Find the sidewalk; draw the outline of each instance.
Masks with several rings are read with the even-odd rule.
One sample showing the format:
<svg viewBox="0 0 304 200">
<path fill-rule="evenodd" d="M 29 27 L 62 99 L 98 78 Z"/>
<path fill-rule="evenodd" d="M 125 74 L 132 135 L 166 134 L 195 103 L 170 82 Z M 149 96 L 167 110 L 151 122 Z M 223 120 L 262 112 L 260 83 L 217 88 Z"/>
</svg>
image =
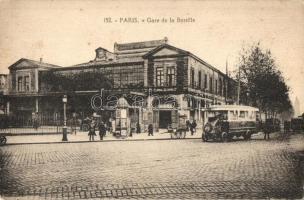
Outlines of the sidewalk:
<svg viewBox="0 0 304 200">
<path fill-rule="evenodd" d="M 53 134 L 47 135 L 43 134 L 31 135 L 21 135 L 7 136 L 7 141 L 6 145 L 29 144 L 40 144 L 61 143 L 75 143 L 90 142 L 89 139 L 88 132 L 79 132 L 79 131 L 75 134 L 67 134 L 68 140 L 69 141 L 65 142 L 62 141 L 62 134 Z M 132 137 L 124 137 L 126 138 L 119 137 L 115 137 L 108 132 L 106 136 L 100 141 L 100 139 L 97 130 L 94 142 L 102 142 L 119 141 L 133 141 L 156 140 L 183 140 L 179 139 L 171 138 L 171 133 L 168 133 L 166 129 L 160 129 L 159 132 L 154 133 L 154 136 L 148 136 L 148 133 L 142 133 L 138 134 L 134 133 Z M 191 136 L 190 132 L 187 132 L 185 139 L 201 139 L 202 130 L 198 129 L 195 134 Z M 263 140 L 264 134 L 260 132 L 252 135 L 252 140 Z M 270 139 L 279 138 L 283 136 L 282 133 L 277 132 L 270 134 Z M 239 139 L 242 140 L 242 137 Z"/>
<path fill-rule="evenodd" d="M 7 136 L 7 145 L 22 144 L 37 144 L 42 143 L 40 144 L 53 143 L 66 143 L 85 142 L 89 142 L 89 139 L 88 132 L 79 132 L 79 131 L 75 134 L 68 134 L 68 141 L 66 142 L 62 142 L 62 134 L 44 135 L 29 135 Z M 168 130 L 164 129 L 162 129 L 158 132 L 154 133 L 154 136 L 148 136 L 148 133 L 139 133 L 141 134 L 134 133 L 131 138 L 130 136 L 124 138 L 120 137 L 115 137 L 107 131 L 107 135 L 103 138 L 102 142 L 111 141 L 128 141 L 151 140 L 166 140 L 171 139 L 171 134 L 166 131 Z M 197 131 L 192 137 L 190 133 L 191 132 L 187 132 L 186 137 L 186 139 L 200 139 L 201 137 L 201 130 L 197 130 Z M 94 143 L 95 142 L 99 142 L 100 140 L 97 130 Z"/>
</svg>

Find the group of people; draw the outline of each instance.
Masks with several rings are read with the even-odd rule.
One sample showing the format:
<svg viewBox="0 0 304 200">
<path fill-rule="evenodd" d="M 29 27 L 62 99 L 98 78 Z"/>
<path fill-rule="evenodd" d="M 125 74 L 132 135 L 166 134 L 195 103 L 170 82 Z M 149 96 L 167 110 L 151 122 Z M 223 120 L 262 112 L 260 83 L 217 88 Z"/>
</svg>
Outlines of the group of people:
<svg viewBox="0 0 304 200">
<path fill-rule="evenodd" d="M 107 129 L 105 123 L 101 121 L 102 122 L 98 123 L 94 120 L 92 120 L 89 126 L 89 131 L 88 135 L 89 137 L 89 141 L 94 141 L 94 136 L 97 136 L 96 131 L 97 129 L 99 132 L 100 140 L 103 140 L 103 138 L 106 134 Z"/>
<path fill-rule="evenodd" d="M 186 121 L 187 131 L 191 130 L 190 131 L 192 136 L 194 133 L 195 131 L 196 133 L 196 129 L 197 125 L 196 120 L 193 120 L 192 124 L 189 120 Z"/>
</svg>

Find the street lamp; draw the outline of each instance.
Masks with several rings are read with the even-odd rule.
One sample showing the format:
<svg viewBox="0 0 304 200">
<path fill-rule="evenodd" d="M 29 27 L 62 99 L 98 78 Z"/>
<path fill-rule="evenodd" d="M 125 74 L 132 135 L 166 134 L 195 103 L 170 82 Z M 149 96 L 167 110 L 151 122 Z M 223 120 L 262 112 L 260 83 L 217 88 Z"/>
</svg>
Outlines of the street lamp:
<svg viewBox="0 0 304 200">
<path fill-rule="evenodd" d="M 207 111 L 206 113 L 207 105 L 207 97 L 206 93 L 208 90 L 205 86 L 204 91 L 204 125 L 206 123 L 207 117 Z"/>
<path fill-rule="evenodd" d="M 66 109 L 67 99 L 67 95 L 64 95 L 62 99 L 64 107 L 63 106 L 64 110 L 64 121 L 63 132 L 63 136 L 62 141 L 68 141 L 67 137 L 67 133 L 66 118 Z"/>
</svg>

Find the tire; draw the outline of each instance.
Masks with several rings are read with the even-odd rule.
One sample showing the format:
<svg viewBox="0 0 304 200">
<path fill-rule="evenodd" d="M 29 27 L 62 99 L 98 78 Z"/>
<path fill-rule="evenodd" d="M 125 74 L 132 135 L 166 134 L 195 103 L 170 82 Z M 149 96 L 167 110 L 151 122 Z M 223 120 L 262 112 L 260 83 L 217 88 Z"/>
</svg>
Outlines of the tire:
<svg viewBox="0 0 304 200">
<path fill-rule="evenodd" d="M 227 133 L 225 132 L 224 132 L 221 134 L 221 138 L 222 142 L 229 142 L 229 137 Z"/>
<path fill-rule="evenodd" d="M 208 138 L 204 132 L 202 135 L 202 141 L 204 142 L 208 142 Z"/>
<path fill-rule="evenodd" d="M 212 130 L 212 125 L 208 123 L 204 126 L 204 133 L 210 133 Z"/>
<path fill-rule="evenodd" d="M 1 136 L 0 139 L 0 145 L 5 145 L 7 141 L 6 137 L 5 136 Z"/>
<path fill-rule="evenodd" d="M 250 140 L 251 138 L 251 134 L 249 132 L 247 136 L 246 134 L 246 140 Z"/>
<path fill-rule="evenodd" d="M 245 140 L 250 140 L 251 139 L 251 135 L 250 131 L 247 131 L 243 136 Z"/>
</svg>

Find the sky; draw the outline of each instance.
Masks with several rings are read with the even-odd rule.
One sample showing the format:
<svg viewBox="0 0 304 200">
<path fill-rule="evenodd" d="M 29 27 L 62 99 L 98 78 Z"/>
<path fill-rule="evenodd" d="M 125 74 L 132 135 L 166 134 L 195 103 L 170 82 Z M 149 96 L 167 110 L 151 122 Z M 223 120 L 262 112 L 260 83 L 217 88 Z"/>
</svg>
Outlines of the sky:
<svg viewBox="0 0 304 200">
<path fill-rule="evenodd" d="M 304 112 L 304 0 L 259 1 L 231 0 L 200 1 L 192 0 L 180 1 L 176 0 L 140 1 L 106 1 L 90 0 L 86 1 L 74 0 L 46 0 L 42 1 L 34 0 L 0 0 L 0 73 L 8 73 L 8 67 L 21 58 L 27 58 L 35 60 L 42 58 L 44 62 L 64 66 L 68 66 L 85 62 L 94 59 L 96 47 L 101 47 L 113 51 L 114 42 L 122 43 L 162 39 L 168 36 L 169 44 L 191 52 L 225 73 L 226 60 L 230 71 L 235 70 L 238 62 L 239 53 L 243 47 L 257 42 L 261 43 L 262 48 L 271 50 L 277 64 L 291 90 L 290 95 L 293 103 L 297 96 L 301 104 L 301 111 Z M 129 17 L 138 19 L 138 23 L 120 22 L 120 18 L 124 19 Z M 148 18 L 161 21 L 159 22 L 148 22 Z M 105 18 L 111 18 L 112 23 L 106 23 Z M 183 19 L 188 22 L 177 22 L 177 18 Z M 168 22 L 162 22 L 163 17 Z M 170 18 L 176 20 L 171 23 Z"/>
</svg>

